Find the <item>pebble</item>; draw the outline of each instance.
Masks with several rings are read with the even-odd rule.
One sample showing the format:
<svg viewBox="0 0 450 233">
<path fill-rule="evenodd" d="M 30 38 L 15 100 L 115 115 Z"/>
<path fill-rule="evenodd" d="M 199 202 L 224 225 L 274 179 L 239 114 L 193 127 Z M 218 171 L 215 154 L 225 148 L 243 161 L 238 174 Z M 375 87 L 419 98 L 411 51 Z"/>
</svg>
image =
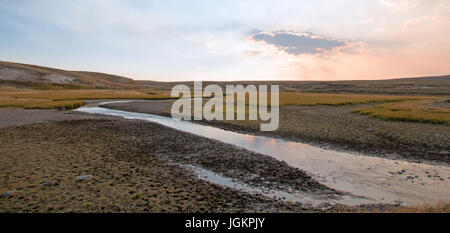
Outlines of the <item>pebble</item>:
<svg viewBox="0 0 450 233">
<path fill-rule="evenodd" d="M 1 194 L 1 197 L 4 198 L 8 198 L 13 196 L 14 195 L 14 191 L 12 190 L 10 191 L 8 191 Z"/>
<path fill-rule="evenodd" d="M 81 181 L 82 180 L 86 180 L 92 178 L 92 175 L 88 174 L 85 175 L 77 176 L 76 179 Z"/>
<path fill-rule="evenodd" d="M 43 185 L 49 187 L 53 184 L 49 181 L 46 181 L 41 184 Z"/>
</svg>

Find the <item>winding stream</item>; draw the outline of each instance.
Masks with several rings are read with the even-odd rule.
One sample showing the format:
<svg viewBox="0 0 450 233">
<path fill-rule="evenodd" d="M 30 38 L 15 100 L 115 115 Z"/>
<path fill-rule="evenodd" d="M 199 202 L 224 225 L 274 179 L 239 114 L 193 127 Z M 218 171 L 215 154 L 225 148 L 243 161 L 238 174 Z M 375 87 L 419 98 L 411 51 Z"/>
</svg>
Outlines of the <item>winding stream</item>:
<svg viewBox="0 0 450 233">
<path fill-rule="evenodd" d="M 95 106 L 91 107 L 87 106 L 75 110 L 88 113 L 118 116 L 130 119 L 138 119 L 153 122 L 182 131 L 227 143 L 259 153 L 267 155 L 286 162 L 291 166 L 296 167 L 307 172 L 316 180 L 332 188 L 365 197 L 365 203 L 400 203 L 407 205 L 435 204 L 441 202 L 450 202 L 450 167 L 441 165 L 433 165 L 394 160 L 323 149 L 306 144 L 267 137 L 250 135 L 198 124 L 186 121 L 178 121 L 171 118 L 157 115 L 139 113 L 108 109 Z M 360 204 L 351 201 L 347 201 L 348 204 Z"/>
</svg>

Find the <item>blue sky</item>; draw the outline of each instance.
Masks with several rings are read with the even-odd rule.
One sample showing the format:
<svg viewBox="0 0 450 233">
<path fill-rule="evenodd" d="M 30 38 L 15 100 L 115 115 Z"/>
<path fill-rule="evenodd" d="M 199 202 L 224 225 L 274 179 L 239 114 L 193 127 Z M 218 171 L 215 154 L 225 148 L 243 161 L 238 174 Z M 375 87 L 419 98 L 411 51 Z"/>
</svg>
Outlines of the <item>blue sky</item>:
<svg viewBox="0 0 450 233">
<path fill-rule="evenodd" d="M 360 1 L 354 0 L 306 1 L 145 1 L 83 0 L 79 1 L 47 0 L 0 0 L 0 60 L 28 63 L 74 70 L 86 70 L 112 73 L 133 78 L 165 81 L 182 80 L 262 80 L 267 79 L 320 80 L 370 79 L 446 74 L 450 73 L 450 47 L 448 41 L 450 34 L 450 2 L 445 0 L 376 0 Z"/>
</svg>

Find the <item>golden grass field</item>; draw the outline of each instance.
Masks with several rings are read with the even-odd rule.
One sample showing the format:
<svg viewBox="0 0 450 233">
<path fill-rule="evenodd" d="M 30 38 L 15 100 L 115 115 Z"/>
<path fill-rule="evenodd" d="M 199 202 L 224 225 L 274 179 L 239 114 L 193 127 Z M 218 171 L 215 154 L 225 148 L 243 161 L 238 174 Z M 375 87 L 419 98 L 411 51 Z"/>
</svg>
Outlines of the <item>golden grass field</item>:
<svg viewBox="0 0 450 233">
<path fill-rule="evenodd" d="M 101 99 L 171 99 L 169 92 L 164 92 L 141 90 L 101 90 L 86 90 L 50 90 L 44 91 L 36 90 L 4 91 L 0 92 L 0 107 L 21 107 L 29 109 L 51 109 L 55 108 L 60 109 L 74 109 L 84 105 L 84 100 Z"/>
<path fill-rule="evenodd" d="M 407 121 L 449 125 L 450 123 L 450 109 L 446 106 L 434 106 L 433 103 L 449 101 L 447 97 L 425 96 L 413 96 L 379 95 L 345 94 L 309 93 L 287 92 L 281 92 L 279 106 L 296 105 L 308 106 L 321 105 L 339 106 L 343 105 L 376 104 L 372 106 L 358 109 L 351 112 L 385 120 Z M 0 93 L 0 107 L 21 107 L 29 109 L 74 109 L 84 105 L 84 100 L 103 99 L 171 99 L 170 92 L 166 91 L 154 91 L 146 89 L 126 90 L 101 90 L 97 89 L 61 90 L 35 90 L 13 89 L 3 89 Z"/>
<path fill-rule="evenodd" d="M 324 105 L 335 106 L 350 105 L 373 104 L 373 106 L 355 109 L 352 113 L 360 114 L 379 119 L 386 120 L 405 121 L 450 125 L 450 108 L 444 104 L 443 106 L 436 105 L 436 103 L 448 103 L 450 99 L 446 97 L 430 96 L 409 96 L 387 95 L 373 95 L 351 94 L 306 93 L 289 92 L 280 92 L 279 106 L 297 105 L 302 106 L 309 106 Z M 246 115 L 249 113 L 249 109 L 245 109 Z M 248 97 L 245 105 L 249 105 Z M 269 94 L 268 100 L 271 100 Z M 270 106 L 270 101 L 268 105 Z"/>
<path fill-rule="evenodd" d="M 433 103 L 443 102 L 448 100 L 444 98 L 434 98 L 430 99 L 421 99 L 405 101 L 400 102 L 392 103 L 381 104 L 365 108 L 357 109 L 351 112 L 385 120 L 390 120 L 405 121 L 438 124 L 450 125 L 450 108 L 446 107 L 439 107 L 433 106 Z"/>
<path fill-rule="evenodd" d="M 406 96 L 378 95 L 372 95 L 350 94 L 338 94 L 316 93 L 305 93 L 281 92 L 280 95 L 280 106 L 291 105 L 300 105 L 304 106 L 325 105 L 335 106 L 344 105 L 352 105 L 372 103 L 395 102 L 409 100 L 417 98 L 418 97 Z"/>
<path fill-rule="evenodd" d="M 395 102 L 411 100 L 422 99 L 432 99 L 436 97 L 409 96 L 387 95 L 375 95 L 353 94 L 340 94 L 318 93 L 311 93 L 289 92 L 279 92 L 279 106 L 296 105 L 304 106 L 327 105 L 332 106 L 349 105 L 353 105 L 373 103 L 380 103 Z M 271 100 L 270 91 L 267 95 L 268 104 L 270 107 L 270 98 Z M 246 104 L 249 104 L 248 95 L 247 93 L 246 98 Z M 265 103 L 265 101 L 263 100 L 258 103 Z M 234 98 L 236 99 L 240 97 Z"/>
<path fill-rule="evenodd" d="M 42 99 L 22 98 L 0 98 L 0 107 L 22 107 L 28 109 L 67 109 L 65 110 L 75 109 L 84 105 L 84 101 L 76 100 L 61 101 L 57 101 L 49 99 Z"/>
<path fill-rule="evenodd" d="M 289 105 L 302 105 L 306 106 L 321 105 L 329 105 L 333 106 L 346 105 L 353 105 L 375 103 L 380 103 L 370 107 L 356 109 L 351 112 L 385 120 L 406 121 L 450 125 L 450 108 L 447 106 L 434 106 L 433 103 L 448 103 L 450 99 L 445 97 L 427 96 L 403 96 L 381 95 L 340 94 L 297 93 L 280 93 L 280 106 Z"/>
</svg>

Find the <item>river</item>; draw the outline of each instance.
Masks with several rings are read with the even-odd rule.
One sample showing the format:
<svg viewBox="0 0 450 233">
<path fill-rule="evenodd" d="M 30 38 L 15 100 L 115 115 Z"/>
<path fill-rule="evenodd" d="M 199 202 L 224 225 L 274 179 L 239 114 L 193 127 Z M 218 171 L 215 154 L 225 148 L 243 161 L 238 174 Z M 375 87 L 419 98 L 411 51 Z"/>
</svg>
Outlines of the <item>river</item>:
<svg viewBox="0 0 450 233">
<path fill-rule="evenodd" d="M 450 203 L 450 167 L 443 165 L 434 165 L 394 160 L 357 154 L 324 149 L 307 144 L 268 137 L 252 135 L 234 132 L 214 127 L 197 124 L 192 122 L 175 120 L 170 117 L 108 109 L 98 106 L 115 101 L 101 103 L 96 106 L 79 107 L 76 111 L 117 116 L 129 119 L 138 119 L 156 123 L 182 131 L 234 145 L 255 152 L 267 155 L 286 162 L 289 165 L 307 172 L 316 180 L 329 187 L 356 195 L 365 197 L 363 203 L 401 203 L 405 205 L 419 205 L 428 204 L 432 205 L 441 202 Z M 361 204 L 354 201 L 347 200 L 347 204 Z"/>
</svg>

